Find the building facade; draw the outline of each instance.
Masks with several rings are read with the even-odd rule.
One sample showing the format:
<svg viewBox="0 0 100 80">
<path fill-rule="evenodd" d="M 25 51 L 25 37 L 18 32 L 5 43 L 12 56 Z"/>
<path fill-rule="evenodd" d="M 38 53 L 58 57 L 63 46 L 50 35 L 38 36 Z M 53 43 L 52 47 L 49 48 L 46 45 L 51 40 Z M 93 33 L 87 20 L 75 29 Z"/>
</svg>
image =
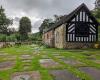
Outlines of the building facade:
<svg viewBox="0 0 100 80">
<path fill-rule="evenodd" d="M 44 32 L 43 37 L 43 42 L 49 46 L 51 47 L 62 48 L 89 48 L 93 46 L 98 40 L 98 23 L 97 21 L 93 16 L 85 4 L 84 3 L 82 4 L 72 12 L 70 14 L 63 17 L 62 18 L 61 20 L 60 20 L 52 26 L 50 27 L 52 28 L 50 28 Z"/>
</svg>

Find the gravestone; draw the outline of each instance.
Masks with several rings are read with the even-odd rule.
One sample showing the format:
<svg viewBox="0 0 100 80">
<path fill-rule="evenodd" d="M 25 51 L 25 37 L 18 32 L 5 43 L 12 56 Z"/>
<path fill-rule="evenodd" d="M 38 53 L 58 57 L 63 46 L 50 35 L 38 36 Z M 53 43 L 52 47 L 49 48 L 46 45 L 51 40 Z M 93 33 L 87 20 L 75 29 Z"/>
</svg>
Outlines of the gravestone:
<svg viewBox="0 0 100 80">
<path fill-rule="evenodd" d="M 41 80 L 40 73 L 38 71 L 34 71 L 32 72 L 17 72 L 13 74 L 12 73 L 11 80 Z"/>
<path fill-rule="evenodd" d="M 1 62 L 0 65 L 0 70 L 5 70 L 10 69 L 14 67 L 15 63 L 14 61 L 4 61 L 6 62 Z"/>
<path fill-rule="evenodd" d="M 90 67 L 81 67 L 78 69 L 84 72 L 90 76 L 93 80 L 100 80 L 100 70 L 98 69 L 97 69 Z"/>
<path fill-rule="evenodd" d="M 68 64 L 74 66 L 81 66 L 85 65 L 85 64 L 77 60 L 67 58 L 63 58 L 60 60 L 64 61 L 65 64 Z"/>
<path fill-rule="evenodd" d="M 52 76 L 53 76 L 54 79 L 52 80 L 81 80 L 66 70 L 52 70 L 48 72 L 50 73 L 49 74 Z"/>
<path fill-rule="evenodd" d="M 25 60 L 29 59 L 27 60 L 29 60 L 33 58 L 31 55 L 27 54 L 23 55 L 22 56 L 21 54 L 20 59 Z"/>
<path fill-rule="evenodd" d="M 100 60 L 94 60 L 93 62 L 98 63 L 96 64 L 100 64 Z"/>
<path fill-rule="evenodd" d="M 45 68 L 56 68 L 61 67 L 61 65 L 53 60 L 51 59 L 41 59 L 40 61 L 40 65 Z"/>
</svg>

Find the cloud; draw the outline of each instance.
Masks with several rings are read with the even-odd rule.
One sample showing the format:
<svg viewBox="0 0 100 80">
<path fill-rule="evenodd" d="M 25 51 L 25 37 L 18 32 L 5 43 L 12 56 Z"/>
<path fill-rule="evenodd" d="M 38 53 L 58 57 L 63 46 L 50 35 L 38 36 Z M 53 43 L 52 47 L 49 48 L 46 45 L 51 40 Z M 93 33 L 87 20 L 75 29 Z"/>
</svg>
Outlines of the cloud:
<svg viewBox="0 0 100 80">
<path fill-rule="evenodd" d="M 61 15 L 68 14 L 82 3 L 84 3 L 82 2 L 86 3 L 89 8 L 89 9 L 93 9 L 94 5 L 93 7 L 94 4 L 92 4 L 96 1 L 94 0 L 2 0 L 0 3 L 0 5 L 4 5 L 3 6 L 6 10 L 7 17 L 8 15 L 9 17 L 14 19 L 14 26 L 18 28 L 18 23 L 19 19 L 23 16 L 26 16 L 30 18 L 32 22 L 32 24 L 34 28 L 31 29 L 34 29 L 33 32 L 38 31 L 38 27 L 40 26 L 41 21 L 43 21 L 43 19 L 47 18 L 51 18 L 53 15 L 58 14 L 56 15 Z"/>
</svg>

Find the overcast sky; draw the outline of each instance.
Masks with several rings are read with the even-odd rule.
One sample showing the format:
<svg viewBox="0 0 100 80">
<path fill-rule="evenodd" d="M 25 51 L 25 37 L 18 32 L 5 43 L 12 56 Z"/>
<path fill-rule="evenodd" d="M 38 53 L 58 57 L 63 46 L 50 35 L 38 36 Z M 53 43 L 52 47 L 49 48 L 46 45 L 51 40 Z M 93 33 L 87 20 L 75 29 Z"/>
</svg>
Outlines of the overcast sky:
<svg viewBox="0 0 100 80">
<path fill-rule="evenodd" d="M 43 19 L 48 18 L 54 17 L 52 16 L 56 14 L 59 15 L 64 15 L 70 13 L 72 11 L 82 3 L 84 2 L 89 8 L 89 9 L 93 9 L 94 8 L 94 4 L 95 0 L 0 0 L 0 5 L 2 5 L 5 9 L 5 10 L 7 17 L 12 18 L 10 19 L 14 19 L 14 23 L 13 23 L 12 27 L 18 28 L 19 24 L 20 23 L 18 23 L 20 19 L 22 16 L 26 16 L 30 18 L 32 23 L 32 31 L 33 33 L 37 32 L 39 27 L 43 20 Z"/>
</svg>

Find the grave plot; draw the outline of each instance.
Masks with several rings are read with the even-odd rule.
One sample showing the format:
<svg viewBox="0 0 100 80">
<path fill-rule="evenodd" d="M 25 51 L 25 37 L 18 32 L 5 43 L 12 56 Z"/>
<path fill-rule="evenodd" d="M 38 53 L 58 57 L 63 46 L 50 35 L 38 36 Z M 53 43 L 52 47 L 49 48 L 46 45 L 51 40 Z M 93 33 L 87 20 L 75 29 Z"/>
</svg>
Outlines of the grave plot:
<svg viewBox="0 0 100 80">
<path fill-rule="evenodd" d="M 51 59 L 41 59 L 40 61 L 40 65 L 45 68 L 57 68 L 61 67 L 61 65 L 53 60 Z"/>
<path fill-rule="evenodd" d="M 18 56 L 9 55 L 7 56 L 6 57 L 5 55 L 4 60 L 6 60 L 13 61 L 11 60 L 15 61 L 17 57 Z"/>
<path fill-rule="evenodd" d="M 0 57 L 8 56 L 8 53 L 0 52 Z"/>
<path fill-rule="evenodd" d="M 30 59 L 25 59 L 21 60 L 23 68 L 24 71 L 25 69 L 25 71 L 29 69 L 32 63 L 32 60 Z"/>
<path fill-rule="evenodd" d="M 65 58 L 65 57 L 61 55 L 56 53 L 57 54 L 52 54 L 54 57 L 60 59 L 61 58 Z"/>
<path fill-rule="evenodd" d="M 40 73 L 38 71 L 34 71 L 32 72 L 17 72 L 13 74 L 12 73 L 11 80 L 41 80 Z"/>
<path fill-rule="evenodd" d="M 42 55 L 40 56 L 44 59 L 49 59 L 49 56 L 47 55 Z"/>
<path fill-rule="evenodd" d="M 61 60 L 66 64 L 68 64 L 74 66 L 84 66 L 85 64 L 77 60 L 66 58 L 61 58 L 63 59 L 59 59 Z"/>
<path fill-rule="evenodd" d="M 65 58 L 65 57 L 61 55 L 57 55 L 53 57 L 60 59 Z"/>
<path fill-rule="evenodd" d="M 96 64 L 100 64 L 100 60 L 94 60 L 93 62 L 98 63 Z"/>
<path fill-rule="evenodd" d="M 28 59 L 32 59 L 33 57 L 33 56 L 26 54 L 25 55 L 21 55 L 20 58 L 21 59 L 23 60 L 26 59 L 24 60 Z"/>
<path fill-rule="evenodd" d="M 94 68 L 88 67 L 82 67 L 78 69 L 84 72 L 90 76 L 93 80 L 100 80 L 100 70 Z"/>
<path fill-rule="evenodd" d="M 89 60 L 96 60 L 96 59 L 95 55 L 90 55 L 89 57 L 88 55 L 86 59 Z"/>
<path fill-rule="evenodd" d="M 54 79 L 52 80 L 81 80 L 66 70 L 52 70 L 48 72 L 50 73 L 49 74 L 52 76 L 53 76 Z"/>
<path fill-rule="evenodd" d="M 14 67 L 15 63 L 14 61 L 4 61 L 6 62 L 1 62 L 0 65 L 0 70 L 5 70 L 10 69 Z"/>
</svg>

